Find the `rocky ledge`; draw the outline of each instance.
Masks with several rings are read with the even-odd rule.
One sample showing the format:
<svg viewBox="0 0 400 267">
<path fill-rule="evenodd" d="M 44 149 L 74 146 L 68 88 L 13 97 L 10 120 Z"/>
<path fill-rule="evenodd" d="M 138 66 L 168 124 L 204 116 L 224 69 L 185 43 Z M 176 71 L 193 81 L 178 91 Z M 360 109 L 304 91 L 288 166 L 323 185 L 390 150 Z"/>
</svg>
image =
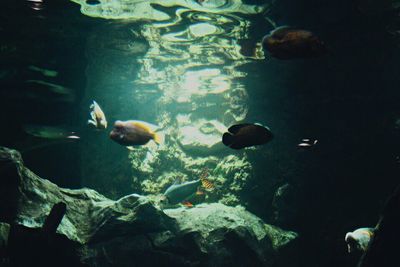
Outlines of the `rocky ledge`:
<svg viewBox="0 0 400 267">
<path fill-rule="evenodd" d="M 17 151 L 0 147 L 0 224 L 1 228 L 0 243 L 0 263 L 6 266 L 70 266 L 275 266 L 279 257 L 287 254 L 291 244 L 298 234 L 266 224 L 260 219 L 240 206 L 230 207 L 220 204 L 203 204 L 190 208 L 160 209 L 151 197 L 134 194 L 126 196 L 116 201 L 111 200 L 90 189 L 73 190 L 61 188 L 47 180 L 40 178 L 24 166 L 21 156 Z"/>
</svg>

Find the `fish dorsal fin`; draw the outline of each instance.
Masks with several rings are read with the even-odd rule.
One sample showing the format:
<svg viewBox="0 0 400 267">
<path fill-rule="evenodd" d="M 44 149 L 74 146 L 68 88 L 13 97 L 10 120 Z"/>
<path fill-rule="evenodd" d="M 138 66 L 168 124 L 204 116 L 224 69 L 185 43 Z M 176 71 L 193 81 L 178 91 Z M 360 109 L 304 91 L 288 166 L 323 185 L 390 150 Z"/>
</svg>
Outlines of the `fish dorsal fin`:
<svg viewBox="0 0 400 267">
<path fill-rule="evenodd" d="M 267 129 L 269 131 L 271 131 L 270 128 L 262 124 L 257 122 L 258 123 L 254 123 L 254 125 Z"/>
<path fill-rule="evenodd" d="M 271 36 L 279 38 L 281 38 L 289 31 L 293 30 L 295 28 L 288 26 L 280 26 L 271 31 Z"/>
<path fill-rule="evenodd" d="M 156 132 L 159 128 L 159 126 L 149 123 L 143 121 L 135 120 L 130 120 L 129 122 L 133 125 L 141 128 L 151 133 L 152 133 Z"/>
<path fill-rule="evenodd" d="M 147 125 L 144 123 L 137 121 L 133 121 L 131 122 L 132 124 L 133 125 L 144 130 L 149 133 L 153 133 L 152 129 Z"/>
<path fill-rule="evenodd" d="M 246 123 L 244 124 L 240 124 L 234 125 L 228 128 L 228 130 L 229 132 L 234 134 L 238 133 L 241 128 L 251 125 L 251 124 Z"/>
<path fill-rule="evenodd" d="M 175 178 L 173 185 L 178 185 L 182 183 L 182 177 L 179 176 Z"/>
</svg>

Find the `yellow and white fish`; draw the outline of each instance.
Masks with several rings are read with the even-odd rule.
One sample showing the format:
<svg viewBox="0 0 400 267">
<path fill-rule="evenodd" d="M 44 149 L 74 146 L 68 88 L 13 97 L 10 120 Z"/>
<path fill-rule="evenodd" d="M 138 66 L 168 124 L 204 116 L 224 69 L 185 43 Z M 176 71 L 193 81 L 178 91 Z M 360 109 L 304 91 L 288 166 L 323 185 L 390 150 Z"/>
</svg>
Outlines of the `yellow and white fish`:
<svg viewBox="0 0 400 267">
<path fill-rule="evenodd" d="M 99 130 L 103 130 L 107 128 L 107 121 L 104 113 L 100 107 L 97 103 L 97 102 L 93 100 L 93 102 L 90 106 L 91 111 L 90 112 L 91 119 L 89 119 L 87 123 L 91 126 Z"/>
<path fill-rule="evenodd" d="M 349 254 L 350 253 L 354 251 L 366 251 L 371 240 L 374 235 L 374 228 L 359 228 L 352 232 L 348 232 L 345 236 L 345 241 L 347 244 Z"/>
<path fill-rule="evenodd" d="M 157 126 L 146 122 L 134 120 L 122 121 L 118 120 L 114 123 L 114 127 L 110 134 L 110 138 L 119 144 L 127 147 L 145 145 L 151 140 L 158 144 L 163 144 L 164 140 L 164 136 L 161 132 L 157 132 L 158 128 Z"/>
</svg>

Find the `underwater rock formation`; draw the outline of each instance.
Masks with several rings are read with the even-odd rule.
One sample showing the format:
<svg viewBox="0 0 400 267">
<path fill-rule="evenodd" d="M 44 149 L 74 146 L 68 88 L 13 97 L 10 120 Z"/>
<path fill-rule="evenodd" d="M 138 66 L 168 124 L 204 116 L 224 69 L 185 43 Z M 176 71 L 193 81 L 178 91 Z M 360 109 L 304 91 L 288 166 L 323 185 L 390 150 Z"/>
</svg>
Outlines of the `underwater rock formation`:
<svg viewBox="0 0 400 267">
<path fill-rule="evenodd" d="M 3 230 L 4 223 L 11 224 L 16 231 L 19 242 L 14 242 L 13 252 L 20 246 L 24 246 L 23 241 L 25 236 L 37 236 L 33 233 L 41 230 L 51 209 L 59 202 L 65 203 L 67 208 L 65 215 L 57 229 L 57 238 L 52 239 L 52 247 L 67 248 L 68 254 L 64 251 L 57 254 L 60 262 L 72 262 L 68 257 L 79 257 L 82 266 L 228 266 L 273 266 L 280 250 L 284 248 L 297 237 L 297 233 L 285 231 L 273 226 L 265 224 L 262 220 L 247 211 L 242 207 L 229 207 L 222 204 L 202 204 L 190 209 L 182 208 L 161 210 L 153 198 L 132 194 L 115 201 L 110 200 L 91 189 L 72 190 L 60 188 L 47 180 L 40 178 L 24 166 L 20 155 L 17 151 L 0 147 L 1 187 L 0 218 L 2 222 L 1 226 Z M 27 237 L 24 240 L 35 240 Z M 7 255 L 12 258 L 18 255 Z"/>
<path fill-rule="evenodd" d="M 10 229 L 10 225 L 6 223 L 1 223 L 0 221 L 0 265 L 1 267 L 4 262 L 5 264 L 7 251 L 6 249 L 8 242 L 8 238 Z"/>
<path fill-rule="evenodd" d="M 195 204 L 203 202 L 219 202 L 228 205 L 237 205 L 241 202 L 239 196 L 246 183 L 253 179 L 252 170 L 252 166 L 245 154 L 196 157 L 188 155 L 176 144 L 175 145 L 165 146 L 154 149 L 150 147 L 143 147 L 131 152 L 130 157 L 133 168 L 134 177 L 136 182 L 141 184 L 141 189 L 148 194 L 156 194 L 163 193 L 177 179 L 183 182 L 199 179 L 201 175 L 207 175 L 207 179 L 211 181 L 219 190 L 208 190 L 204 196 L 194 196 L 190 201 Z"/>
</svg>

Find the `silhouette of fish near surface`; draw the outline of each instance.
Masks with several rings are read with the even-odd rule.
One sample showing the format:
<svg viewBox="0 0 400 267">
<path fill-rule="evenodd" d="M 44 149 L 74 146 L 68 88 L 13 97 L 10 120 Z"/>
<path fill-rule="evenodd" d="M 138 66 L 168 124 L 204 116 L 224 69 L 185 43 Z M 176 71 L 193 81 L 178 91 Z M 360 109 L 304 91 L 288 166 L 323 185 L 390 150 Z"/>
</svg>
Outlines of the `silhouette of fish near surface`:
<svg viewBox="0 0 400 267">
<path fill-rule="evenodd" d="M 282 26 L 277 28 L 273 30 L 267 35 L 263 38 L 262 43 L 263 48 L 269 52 L 271 56 L 280 59 L 285 59 L 308 58 L 317 57 L 322 55 L 327 52 L 326 46 L 324 44 L 315 34 L 311 32 L 306 30 L 296 29 L 286 26 Z"/>
<path fill-rule="evenodd" d="M 228 128 L 228 132 L 223 134 L 222 140 L 223 144 L 233 149 L 240 149 L 257 145 L 261 145 L 266 143 L 273 139 L 273 135 L 269 128 L 260 124 L 242 124 L 234 125 Z"/>
</svg>

